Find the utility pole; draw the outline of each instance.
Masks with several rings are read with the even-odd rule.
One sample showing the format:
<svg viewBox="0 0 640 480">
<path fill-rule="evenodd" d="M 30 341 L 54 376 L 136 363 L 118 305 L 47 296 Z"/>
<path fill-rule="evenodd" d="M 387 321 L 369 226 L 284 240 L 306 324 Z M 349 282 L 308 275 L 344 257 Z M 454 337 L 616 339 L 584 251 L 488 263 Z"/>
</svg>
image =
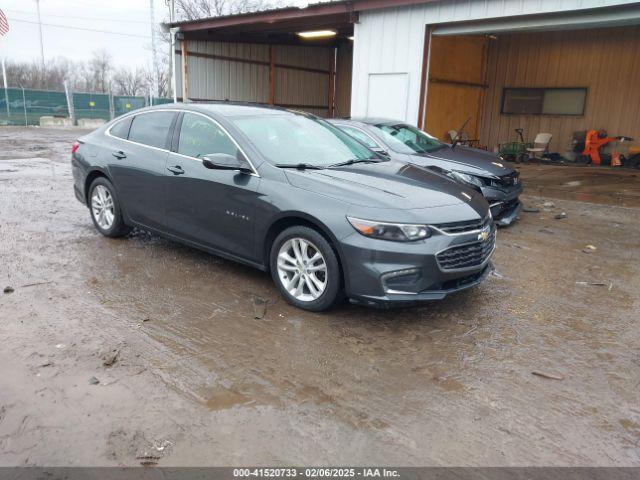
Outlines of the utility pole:
<svg viewBox="0 0 640 480">
<path fill-rule="evenodd" d="M 175 29 L 171 28 L 169 29 L 170 39 L 169 46 L 170 50 L 169 55 L 170 62 L 169 69 L 170 69 L 169 76 L 171 80 L 171 87 L 174 104 L 177 102 L 176 82 L 175 75 L 175 36 L 176 34 Z M 175 20 L 175 0 L 164 0 L 169 9 L 169 23 L 172 24 Z"/>
<path fill-rule="evenodd" d="M 45 67 L 44 51 L 43 42 L 43 38 L 41 18 L 40 9 L 40 0 L 36 0 L 37 15 L 39 31 L 40 51 L 40 56 L 43 79 L 44 81 Z"/>
<path fill-rule="evenodd" d="M 154 0 L 149 0 L 150 8 L 151 37 L 152 59 L 152 96 L 159 97 L 159 93 L 158 91 L 159 87 L 158 68 L 157 58 L 156 39 L 156 28 L 154 14 Z"/>
<path fill-rule="evenodd" d="M 73 100 L 73 94 L 70 90 L 66 79 L 63 83 L 65 91 L 65 95 L 66 97 L 69 116 L 73 125 L 75 125 L 76 121 L 74 105 Z"/>
</svg>

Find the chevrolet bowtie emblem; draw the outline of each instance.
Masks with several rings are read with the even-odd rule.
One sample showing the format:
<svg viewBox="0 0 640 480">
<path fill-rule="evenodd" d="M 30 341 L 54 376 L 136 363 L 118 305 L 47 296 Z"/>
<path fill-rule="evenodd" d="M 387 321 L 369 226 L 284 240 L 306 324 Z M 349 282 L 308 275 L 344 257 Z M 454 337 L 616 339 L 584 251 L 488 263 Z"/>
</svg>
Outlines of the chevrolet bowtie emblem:
<svg viewBox="0 0 640 480">
<path fill-rule="evenodd" d="M 481 241 L 486 241 L 489 237 L 489 230 L 487 229 L 482 231 L 478 234 L 478 240 Z"/>
</svg>

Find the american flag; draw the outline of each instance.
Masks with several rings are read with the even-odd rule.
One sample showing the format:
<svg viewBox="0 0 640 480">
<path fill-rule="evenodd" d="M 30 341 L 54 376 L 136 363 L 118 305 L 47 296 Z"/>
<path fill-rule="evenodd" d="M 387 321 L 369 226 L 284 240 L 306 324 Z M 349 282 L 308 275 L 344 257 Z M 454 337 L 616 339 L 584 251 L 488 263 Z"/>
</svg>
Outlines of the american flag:
<svg viewBox="0 0 640 480">
<path fill-rule="evenodd" d="M 2 36 L 6 35 L 9 31 L 9 26 L 7 18 L 2 10 L 0 8 L 0 36 Z"/>
</svg>

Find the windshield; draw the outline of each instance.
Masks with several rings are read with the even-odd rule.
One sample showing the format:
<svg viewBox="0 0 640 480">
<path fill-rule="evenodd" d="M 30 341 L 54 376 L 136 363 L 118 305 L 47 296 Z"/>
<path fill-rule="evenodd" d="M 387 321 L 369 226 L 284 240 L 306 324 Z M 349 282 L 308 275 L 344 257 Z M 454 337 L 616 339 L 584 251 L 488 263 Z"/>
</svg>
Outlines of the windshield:
<svg viewBox="0 0 640 480">
<path fill-rule="evenodd" d="M 293 166 L 303 164 L 310 166 L 322 167 L 355 160 L 379 159 L 374 153 L 342 131 L 326 122 L 299 114 L 287 113 L 280 115 L 269 115 L 231 118 L 232 122 L 247 136 L 252 143 L 268 161 L 279 166 Z"/>
<path fill-rule="evenodd" d="M 372 125 L 391 150 L 399 153 L 412 154 L 430 152 L 441 148 L 446 145 L 441 143 L 438 139 L 414 127 L 404 124 L 389 125 L 387 124 Z"/>
</svg>

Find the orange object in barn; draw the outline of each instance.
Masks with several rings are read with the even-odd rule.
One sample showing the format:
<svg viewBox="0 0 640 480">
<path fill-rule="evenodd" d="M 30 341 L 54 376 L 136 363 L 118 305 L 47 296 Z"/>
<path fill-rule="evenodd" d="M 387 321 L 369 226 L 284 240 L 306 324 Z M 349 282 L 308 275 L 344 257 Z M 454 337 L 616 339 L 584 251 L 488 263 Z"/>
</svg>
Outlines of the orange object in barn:
<svg viewBox="0 0 640 480">
<path fill-rule="evenodd" d="M 585 142 L 585 148 L 582 154 L 590 156 L 591 162 L 595 165 L 601 165 L 600 148 L 603 146 L 616 140 L 614 137 L 609 137 L 606 130 L 602 129 L 600 130 L 589 130 L 586 135 Z"/>
</svg>

